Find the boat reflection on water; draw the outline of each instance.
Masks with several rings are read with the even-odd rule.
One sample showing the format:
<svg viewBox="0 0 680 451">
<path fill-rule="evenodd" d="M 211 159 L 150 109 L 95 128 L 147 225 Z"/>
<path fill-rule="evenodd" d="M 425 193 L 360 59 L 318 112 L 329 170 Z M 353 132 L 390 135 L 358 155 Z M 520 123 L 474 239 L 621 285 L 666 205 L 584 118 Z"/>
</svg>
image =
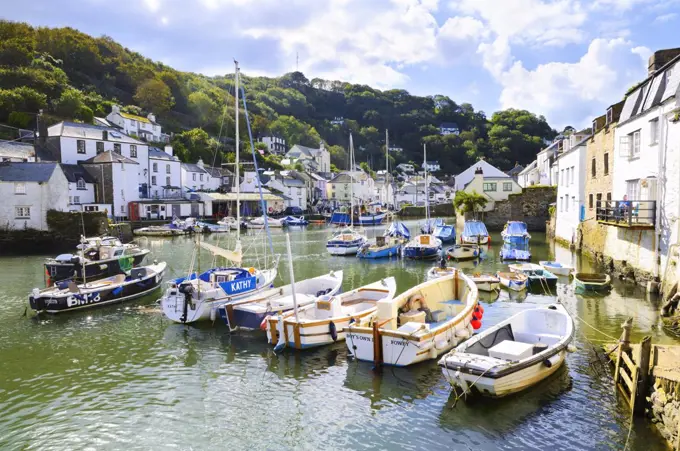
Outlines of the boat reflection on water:
<svg viewBox="0 0 680 451">
<path fill-rule="evenodd" d="M 267 351 L 265 357 L 267 360 L 267 370 L 282 379 L 286 378 L 303 379 L 313 378 L 317 375 L 328 372 L 329 368 L 346 365 L 347 361 L 347 354 L 344 342 L 340 342 L 327 346 L 300 351 L 288 348 L 278 354 L 273 352 L 273 347 L 266 343 L 266 336 L 264 342 L 267 346 Z"/>
<path fill-rule="evenodd" d="M 471 397 L 457 400 L 456 394 L 452 391 L 439 417 L 439 424 L 445 429 L 456 431 L 478 432 L 486 435 L 491 433 L 495 436 L 516 432 L 516 428 L 526 425 L 531 417 L 536 416 L 547 410 L 565 394 L 572 389 L 572 380 L 566 363 L 557 372 L 528 390 L 503 398 L 490 400 L 483 397 Z M 555 429 L 560 429 L 566 425 L 554 425 Z M 532 437 L 529 441 L 536 443 L 536 437 Z M 521 441 L 521 436 L 515 438 Z"/>
<path fill-rule="evenodd" d="M 412 403 L 418 400 L 424 399 L 440 389 L 446 389 L 446 382 L 437 366 L 426 363 L 417 365 L 407 368 L 397 368 L 386 366 L 379 372 L 373 371 L 373 363 L 353 360 L 348 363 L 344 386 L 356 392 L 369 400 L 372 408 L 378 410 L 388 405 L 388 403 L 399 404 L 403 402 Z"/>
<path fill-rule="evenodd" d="M 494 291 L 489 292 L 483 291 L 478 291 L 479 297 L 479 301 L 485 304 L 491 304 L 495 302 L 500 299 L 500 293 L 499 289 Z"/>
</svg>

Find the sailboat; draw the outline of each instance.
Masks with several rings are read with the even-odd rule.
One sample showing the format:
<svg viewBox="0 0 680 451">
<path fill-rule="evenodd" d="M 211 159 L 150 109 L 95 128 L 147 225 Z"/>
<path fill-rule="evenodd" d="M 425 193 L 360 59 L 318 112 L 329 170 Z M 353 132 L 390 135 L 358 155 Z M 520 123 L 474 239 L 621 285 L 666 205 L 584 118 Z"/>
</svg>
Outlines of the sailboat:
<svg viewBox="0 0 680 451">
<path fill-rule="evenodd" d="M 161 300 L 161 308 L 166 317 L 175 322 L 182 323 L 191 323 L 203 320 L 216 319 L 219 307 L 235 301 L 240 300 L 273 286 L 273 281 L 277 274 L 278 257 L 272 255 L 273 263 L 271 268 L 261 270 L 254 267 L 242 267 L 243 254 L 240 236 L 240 228 L 237 227 L 236 243 L 234 250 L 225 249 L 199 240 L 192 258 L 192 267 L 188 276 L 171 280 Z M 241 223 L 240 212 L 240 192 L 239 115 L 239 71 L 238 62 L 235 62 L 235 154 L 236 158 L 235 171 L 237 225 Z M 202 273 L 193 272 L 193 262 L 200 257 L 200 247 L 212 253 L 214 257 L 222 257 L 236 265 L 228 267 L 214 267 Z"/>
<path fill-rule="evenodd" d="M 442 247 L 442 241 L 432 234 L 433 230 L 429 228 L 429 224 L 431 224 L 429 209 L 429 188 L 428 181 L 427 166 L 424 165 L 425 186 L 426 196 L 426 221 L 425 223 L 428 227 L 428 233 L 424 233 L 415 237 L 414 239 L 407 243 L 403 250 L 403 257 L 411 259 L 433 259 L 438 257 Z M 424 153 L 424 161 L 426 161 L 426 144 L 423 145 Z"/>
<path fill-rule="evenodd" d="M 392 222 L 381 237 L 376 237 L 375 243 L 365 243 L 357 253 L 357 257 L 364 259 L 372 259 L 387 258 L 399 255 L 402 245 L 410 239 L 410 233 L 407 227 L 401 222 Z"/>
<path fill-rule="evenodd" d="M 354 185 L 353 178 L 350 176 L 350 226 L 344 228 L 327 242 L 327 250 L 332 255 L 356 255 L 358 251 L 367 241 L 367 237 L 353 229 L 354 221 L 353 209 L 354 199 Z M 349 142 L 350 150 L 350 171 L 354 169 L 354 152 L 352 136 L 350 132 Z"/>
</svg>

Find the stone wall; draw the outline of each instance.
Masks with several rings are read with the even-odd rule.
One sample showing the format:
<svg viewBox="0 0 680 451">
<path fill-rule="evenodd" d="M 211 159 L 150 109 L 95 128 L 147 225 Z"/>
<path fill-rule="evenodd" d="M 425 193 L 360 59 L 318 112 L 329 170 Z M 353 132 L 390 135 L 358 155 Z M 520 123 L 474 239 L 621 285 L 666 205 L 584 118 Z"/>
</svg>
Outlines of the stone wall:
<svg viewBox="0 0 680 451">
<path fill-rule="evenodd" d="M 650 403 L 648 414 L 652 422 L 661 434 L 669 443 L 673 448 L 678 442 L 678 431 L 680 424 L 680 386 L 677 382 L 662 378 L 657 377 L 652 388 L 651 396 L 648 399 Z"/>
<path fill-rule="evenodd" d="M 495 209 L 489 212 L 483 213 L 482 219 L 490 231 L 495 231 L 502 230 L 504 225 L 509 221 L 522 221 L 526 223 L 529 231 L 545 232 L 547 223 L 550 219 L 549 208 L 550 204 L 556 202 L 556 188 L 547 186 L 536 186 L 524 188 L 521 194 L 511 194 L 506 201 L 501 201 L 495 202 Z M 465 215 L 465 220 L 472 219 L 472 214 L 469 213 Z"/>
<path fill-rule="evenodd" d="M 440 204 L 430 207 L 430 215 L 433 217 L 452 217 L 457 215 L 452 203 L 446 203 L 444 204 Z M 399 217 L 418 218 L 425 218 L 425 207 L 408 206 L 401 209 L 397 214 Z"/>
</svg>

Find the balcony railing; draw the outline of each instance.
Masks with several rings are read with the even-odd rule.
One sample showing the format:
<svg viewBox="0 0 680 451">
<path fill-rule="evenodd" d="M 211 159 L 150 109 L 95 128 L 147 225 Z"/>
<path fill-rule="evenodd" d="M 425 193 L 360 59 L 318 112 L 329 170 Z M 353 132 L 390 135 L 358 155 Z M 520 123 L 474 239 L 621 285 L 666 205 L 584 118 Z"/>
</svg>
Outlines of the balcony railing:
<svg viewBox="0 0 680 451">
<path fill-rule="evenodd" d="M 621 200 L 615 201 L 600 201 L 597 203 L 596 216 L 596 220 L 601 223 L 620 227 L 641 228 L 654 228 L 656 223 L 656 201 L 644 200 Z"/>
</svg>

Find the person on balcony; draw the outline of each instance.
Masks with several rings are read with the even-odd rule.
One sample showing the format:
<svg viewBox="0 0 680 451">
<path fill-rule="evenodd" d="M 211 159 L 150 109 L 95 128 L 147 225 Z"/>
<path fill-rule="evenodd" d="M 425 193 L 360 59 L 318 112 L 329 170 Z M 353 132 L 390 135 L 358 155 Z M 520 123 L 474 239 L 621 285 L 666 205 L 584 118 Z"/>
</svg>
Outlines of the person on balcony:
<svg viewBox="0 0 680 451">
<path fill-rule="evenodd" d="M 619 202 L 619 219 L 621 219 L 625 220 L 629 212 L 631 207 L 631 203 L 628 200 L 627 194 L 623 196 L 623 201 Z"/>
</svg>

